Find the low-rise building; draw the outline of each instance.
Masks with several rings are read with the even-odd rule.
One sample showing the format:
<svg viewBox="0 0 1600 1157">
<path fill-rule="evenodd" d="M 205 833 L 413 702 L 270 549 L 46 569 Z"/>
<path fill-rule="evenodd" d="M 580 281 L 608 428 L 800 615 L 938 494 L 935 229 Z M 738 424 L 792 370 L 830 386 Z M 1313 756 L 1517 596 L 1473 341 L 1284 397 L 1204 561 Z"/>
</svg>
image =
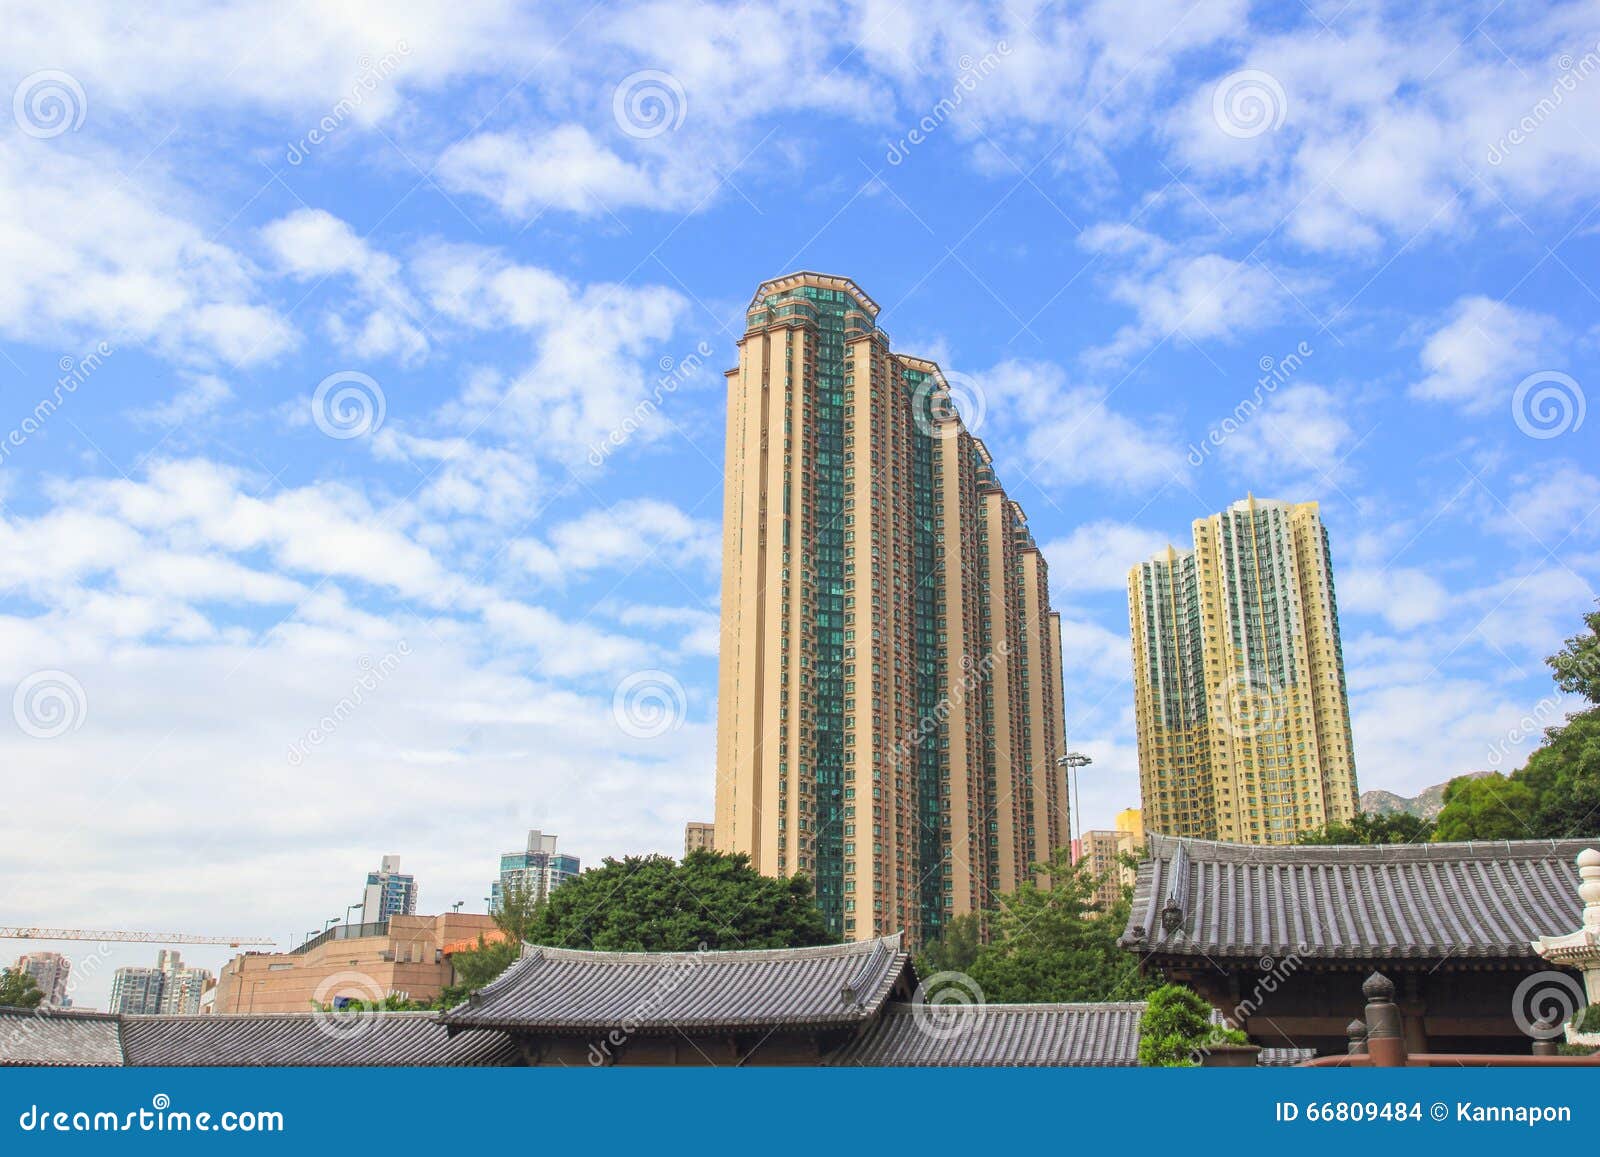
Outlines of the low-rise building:
<svg viewBox="0 0 1600 1157">
<path fill-rule="evenodd" d="M 715 828 L 713 823 L 690 821 L 685 828 L 685 855 L 700 850 L 711 851 L 715 849 Z"/>
<path fill-rule="evenodd" d="M 437 999 L 451 980 L 451 970 L 443 948 L 456 941 L 475 941 L 479 935 L 494 932 L 493 918 L 484 914 L 450 913 L 436 916 L 395 916 L 386 920 L 356 925 L 337 925 L 287 953 L 245 953 L 234 957 L 221 969 L 214 1004 L 216 1013 L 304 1012 L 350 1000 L 377 1002 L 392 994 L 423 1003 Z"/>
</svg>

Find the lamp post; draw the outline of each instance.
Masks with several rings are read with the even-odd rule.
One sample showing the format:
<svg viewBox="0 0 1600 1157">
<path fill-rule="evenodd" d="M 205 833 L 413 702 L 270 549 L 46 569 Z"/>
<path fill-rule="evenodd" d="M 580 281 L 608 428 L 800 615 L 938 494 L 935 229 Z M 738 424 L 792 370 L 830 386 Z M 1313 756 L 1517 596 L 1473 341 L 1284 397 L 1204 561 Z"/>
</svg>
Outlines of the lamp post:
<svg viewBox="0 0 1600 1157">
<path fill-rule="evenodd" d="M 452 908 L 453 913 L 459 913 L 460 909 L 464 906 L 465 900 L 459 900 L 453 903 Z"/>
<path fill-rule="evenodd" d="M 1070 805 L 1071 835 L 1073 842 L 1078 842 L 1079 812 L 1079 804 L 1077 786 L 1077 769 L 1092 764 L 1092 759 L 1085 754 L 1078 752 L 1068 752 L 1058 757 L 1056 764 L 1068 772 L 1068 785 L 1071 797 Z"/>
<path fill-rule="evenodd" d="M 350 912 L 361 909 L 364 913 L 364 901 L 351 905 L 347 906 L 346 913 L 345 922 L 348 927 L 350 921 Z"/>
</svg>

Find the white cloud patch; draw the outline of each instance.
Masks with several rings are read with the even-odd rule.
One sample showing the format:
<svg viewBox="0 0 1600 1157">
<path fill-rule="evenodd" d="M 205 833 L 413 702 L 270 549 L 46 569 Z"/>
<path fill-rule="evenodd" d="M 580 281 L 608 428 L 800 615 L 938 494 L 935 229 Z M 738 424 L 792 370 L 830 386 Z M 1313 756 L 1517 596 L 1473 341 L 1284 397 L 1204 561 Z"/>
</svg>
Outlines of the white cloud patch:
<svg viewBox="0 0 1600 1157">
<path fill-rule="evenodd" d="M 1456 301 L 1448 321 L 1425 340 L 1420 357 L 1425 376 L 1410 388 L 1414 397 L 1455 405 L 1468 412 L 1483 413 L 1499 405 L 1508 407 L 1517 383 L 1533 372 L 1549 368 L 1545 363 L 1557 328 L 1552 319 L 1536 312 L 1522 309 L 1482 296 L 1468 296 Z"/>
</svg>

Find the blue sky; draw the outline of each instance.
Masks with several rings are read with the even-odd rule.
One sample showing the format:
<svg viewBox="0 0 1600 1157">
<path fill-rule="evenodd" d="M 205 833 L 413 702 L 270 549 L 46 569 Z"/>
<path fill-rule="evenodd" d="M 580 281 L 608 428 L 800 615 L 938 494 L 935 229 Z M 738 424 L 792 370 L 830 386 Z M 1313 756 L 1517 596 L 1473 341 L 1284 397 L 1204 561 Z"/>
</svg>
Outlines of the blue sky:
<svg viewBox="0 0 1600 1157">
<path fill-rule="evenodd" d="M 481 905 L 498 853 L 540 825 L 582 857 L 678 849 L 684 821 L 711 816 L 724 386 L 749 294 L 760 280 L 802 267 L 849 275 L 879 301 L 896 349 L 939 359 L 1049 555 L 1066 631 L 1069 738 L 1096 760 L 1082 780 L 1084 822 L 1098 827 L 1138 798 L 1123 577 L 1130 565 L 1244 493 L 1320 503 L 1333 540 L 1361 786 L 1409 793 L 1469 769 L 1512 766 L 1560 712 L 1541 663 L 1593 602 L 1600 559 L 1599 417 L 1584 419 L 1600 333 L 1600 12 L 1595 5 L 1133 4 L 658 3 L 635 5 L 206 5 L 159 17 L 110 5 L 21 5 L 0 48 L 10 115 L 0 127 L 0 680 L 14 701 L 0 756 L 32 803 L 0 819 L 0 907 L 7 921 L 300 936 L 357 899 L 364 872 L 391 851 L 419 876 L 424 909 Z M 79 1000 L 103 1001 L 111 966 L 150 955 L 118 948 Z"/>
</svg>

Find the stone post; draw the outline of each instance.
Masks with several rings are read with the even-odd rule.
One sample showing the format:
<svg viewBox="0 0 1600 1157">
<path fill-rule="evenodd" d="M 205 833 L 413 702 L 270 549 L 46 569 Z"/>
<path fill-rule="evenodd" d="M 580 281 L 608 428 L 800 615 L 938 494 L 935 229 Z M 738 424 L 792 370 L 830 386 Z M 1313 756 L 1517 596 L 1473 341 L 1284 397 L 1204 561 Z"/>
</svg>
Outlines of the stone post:
<svg viewBox="0 0 1600 1157">
<path fill-rule="evenodd" d="M 1582 972 L 1587 1003 L 1591 1005 L 1600 1004 L 1600 850 L 1589 848 L 1579 853 L 1576 859 L 1580 878 L 1578 894 L 1584 905 L 1581 928 L 1565 935 L 1546 935 L 1531 944 L 1534 952 L 1554 965 L 1575 969 Z"/>
<path fill-rule="evenodd" d="M 1363 985 L 1363 992 L 1368 1001 L 1365 1011 L 1367 1030 L 1367 1052 L 1374 1067 L 1405 1067 L 1407 1058 L 1401 1013 L 1394 999 L 1396 991 L 1394 983 L 1380 973 L 1374 972 Z"/>
<path fill-rule="evenodd" d="M 1348 1038 L 1347 1055 L 1365 1055 L 1367 1051 L 1366 1039 L 1367 1033 L 1367 1024 L 1359 1018 L 1351 1021 L 1346 1030 Z"/>
</svg>

